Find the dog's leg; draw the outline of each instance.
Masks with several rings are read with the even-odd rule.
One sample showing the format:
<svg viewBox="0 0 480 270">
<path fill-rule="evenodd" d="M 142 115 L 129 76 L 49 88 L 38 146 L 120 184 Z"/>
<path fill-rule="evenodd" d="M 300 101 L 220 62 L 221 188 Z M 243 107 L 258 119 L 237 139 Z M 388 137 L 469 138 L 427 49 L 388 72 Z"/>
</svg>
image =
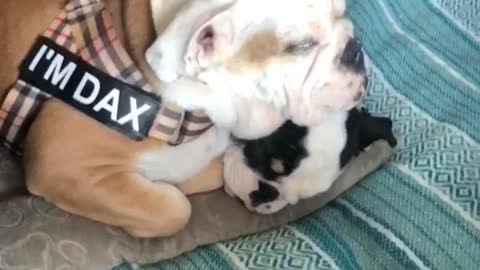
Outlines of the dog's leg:
<svg viewBox="0 0 480 270">
<path fill-rule="evenodd" d="M 29 190 L 33 193 L 40 196 L 47 195 L 46 199 L 66 211 L 104 223 L 121 227 L 134 236 L 143 238 L 150 237 L 163 237 L 170 236 L 181 230 L 188 223 L 191 213 L 191 206 L 188 200 L 180 190 L 172 185 L 164 183 L 154 183 L 145 179 L 138 174 L 128 173 L 120 173 L 110 175 L 94 183 L 93 187 L 74 190 L 68 194 L 52 186 L 38 185 L 38 183 L 47 183 L 37 179 L 29 185 Z"/>
<path fill-rule="evenodd" d="M 366 109 L 362 109 L 361 113 L 364 119 L 361 126 L 359 131 L 360 139 L 362 150 L 366 148 L 378 140 L 383 140 L 387 141 L 391 148 L 396 147 L 398 142 L 393 132 L 393 123 L 391 119 L 387 117 L 379 117 L 370 115 Z"/>
<path fill-rule="evenodd" d="M 178 79 L 171 83 L 166 84 L 166 88 L 162 94 L 162 98 L 165 102 L 170 103 L 174 103 L 186 110 L 202 110 L 209 107 L 213 103 L 214 94 L 212 90 L 206 85 L 198 81 L 193 80 L 188 78 L 183 77 Z"/>
<path fill-rule="evenodd" d="M 211 88 L 204 84 L 187 78 L 181 78 L 169 84 L 168 84 L 162 95 L 162 99 L 167 103 L 172 103 L 177 105 L 183 109 L 191 111 L 196 110 L 200 110 L 205 112 L 217 126 L 229 129 L 232 127 L 236 120 L 236 116 L 234 107 L 229 98 L 220 93 L 214 92 Z"/>
<path fill-rule="evenodd" d="M 212 161 L 208 167 L 200 173 L 196 175 L 190 179 L 186 182 L 176 185 L 184 194 L 190 195 L 194 194 L 207 192 L 216 190 L 222 187 L 224 183 L 223 174 L 223 163 L 221 159 L 217 159 Z"/>
</svg>

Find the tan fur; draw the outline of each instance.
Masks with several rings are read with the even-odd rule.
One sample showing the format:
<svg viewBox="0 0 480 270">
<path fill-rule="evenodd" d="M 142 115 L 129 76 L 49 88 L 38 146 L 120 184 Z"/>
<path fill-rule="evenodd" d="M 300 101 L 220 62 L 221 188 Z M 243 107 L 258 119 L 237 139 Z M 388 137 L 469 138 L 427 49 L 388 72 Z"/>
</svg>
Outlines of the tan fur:
<svg viewBox="0 0 480 270">
<path fill-rule="evenodd" d="M 272 162 L 271 167 L 273 171 L 280 174 L 285 172 L 285 168 L 282 161 L 277 159 L 272 159 Z"/>
<path fill-rule="evenodd" d="M 24 162 L 27 186 L 32 193 L 43 197 L 70 212 L 105 223 L 124 228 L 133 235 L 140 237 L 155 237 L 172 235 L 184 227 L 189 220 L 191 208 L 187 198 L 183 193 L 190 194 L 208 191 L 220 188 L 223 184 L 221 160 L 216 160 L 205 170 L 179 188 L 168 184 L 150 182 L 137 173 L 134 164 L 136 159 L 140 154 L 157 147 L 161 147 L 164 142 L 150 139 L 140 142 L 133 141 L 109 129 L 58 101 L 52 100 L 46 102 L 32 126 L 27 138 L 25 149 Z M 3 92 L 16 79 L 17 73 L 16 67 L 25 56 L 37 35 L 44 31 L 59 11 L 64 1 L 56 0 L 2 0 L 0 4 L 0 24 L 2 35 L 0 42 L 0 56 L 2 60 L 0 67 L 0 88 Z M 117 30 L 124 44 L 136 63 L 147 75 L 151 73 L 147 68 L 142 55 L 154 36 L 148 0 L 109 0 L 109 7 L 115 20 Z"/>
<path fill-rule="evenodd" d="M 229 62 L 226 66 L 232 69 L 241 69 L 246 67 L 251 68 L 253 67 L 260 68 L 266 64 L 272 58 L 279 55 L 281 51 L 282 43 L 280 39 L 277 35 L 273 30 L 266 31 L 257 33 L 250 38 L 236 53 Z"/>
<path fill-rule="evenodd" d="M 2 37 L 0 40 L 0 54 L 1 58 L 0 71 L 0 82 L 1 100 L 4 98 L 6 89 L 13 83 L 16 78 L 18 73 L 17 69 L 21 61 L 26 55 L 37 35 L 45 30 L 50 24 L 53 18 L 57 16 L 65 0 L 0 0 L 0 32 Z"/>
</svg>

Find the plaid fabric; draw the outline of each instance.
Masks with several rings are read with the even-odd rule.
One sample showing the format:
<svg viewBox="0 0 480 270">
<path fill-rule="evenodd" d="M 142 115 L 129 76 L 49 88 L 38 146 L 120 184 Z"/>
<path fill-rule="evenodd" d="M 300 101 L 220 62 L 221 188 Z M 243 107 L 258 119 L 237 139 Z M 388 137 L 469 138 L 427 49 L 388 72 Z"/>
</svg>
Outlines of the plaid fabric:
<svg viewBox="0 0 480 270">
<path fill-rule="evenodd" d="M 148 92 L 152 92 L 152 87 L 137 68 L 122 45 L 114 28 L 111 15 L 107 10 L 102 0 L 73 0 L 68 2 L 63 11 L 57 16 L 43 35 L 75 54 L 79 55 L 85 61 L 110 75 L 124 82 L 141 88 Z M 42 103 L 51 96 L 37 88 L 19 79 L 10 90 L 0 110 L 0 138 L 6 146 L 16 153 L 21 155 L 23 148 L 23 141 L 31 124 L 41 107 Z M 176 144 L 192 140 L 212 126 L 211 120 L 200 112 L 185 112 L 175 107 L 163 104 L 148 135 L 174 144 Z"/>
</svg>

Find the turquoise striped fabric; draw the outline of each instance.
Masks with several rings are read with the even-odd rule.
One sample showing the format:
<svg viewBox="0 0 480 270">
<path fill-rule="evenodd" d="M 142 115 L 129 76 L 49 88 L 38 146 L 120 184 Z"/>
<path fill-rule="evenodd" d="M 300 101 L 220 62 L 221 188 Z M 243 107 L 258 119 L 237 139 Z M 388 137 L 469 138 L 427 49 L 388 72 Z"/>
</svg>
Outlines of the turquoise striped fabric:
<svg viewBox="0 0 480 270">
<path fill-rule="evenodd" d="M 139 269 L 195 269 L 369 269 L 422 269 L 469 270 L 480 269 L 480 26 L 480 0 L 349 0 L 347 13 L 354 23 L 357 35 L 362 39 L 371 65 L 369 94 L 365 102 L 370 111 L 393 118 L 400 145 L 399 151 L 390 164 L 379 170 L 334 201 L 312 215 L 287 226 L 261 234 L 248 236 L 241 239 L 205 247 L 171 260 L 145 266 L 122 265 L 116 270 Z"/>
</svg>

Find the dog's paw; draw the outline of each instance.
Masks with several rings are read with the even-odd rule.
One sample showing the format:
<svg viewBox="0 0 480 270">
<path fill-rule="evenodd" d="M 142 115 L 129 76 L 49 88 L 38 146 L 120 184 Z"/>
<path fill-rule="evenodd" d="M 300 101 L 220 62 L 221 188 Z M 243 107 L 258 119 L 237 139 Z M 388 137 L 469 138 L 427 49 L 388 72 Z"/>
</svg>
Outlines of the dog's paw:
<svg viewBox="0 0 480 270">
<path fill-rule="evenodd" d="M 167 103 L 171 103 L 175 104 L 183 109 L 191 111 L 196 110 L 204 110 L 208 106 L 208 102 L 210 91 L 208 86 L 198 81 L 193 80 L 188 78 L 183 77 L 168 84 L 162 95 L 163 101 Z"/>
</svg>

